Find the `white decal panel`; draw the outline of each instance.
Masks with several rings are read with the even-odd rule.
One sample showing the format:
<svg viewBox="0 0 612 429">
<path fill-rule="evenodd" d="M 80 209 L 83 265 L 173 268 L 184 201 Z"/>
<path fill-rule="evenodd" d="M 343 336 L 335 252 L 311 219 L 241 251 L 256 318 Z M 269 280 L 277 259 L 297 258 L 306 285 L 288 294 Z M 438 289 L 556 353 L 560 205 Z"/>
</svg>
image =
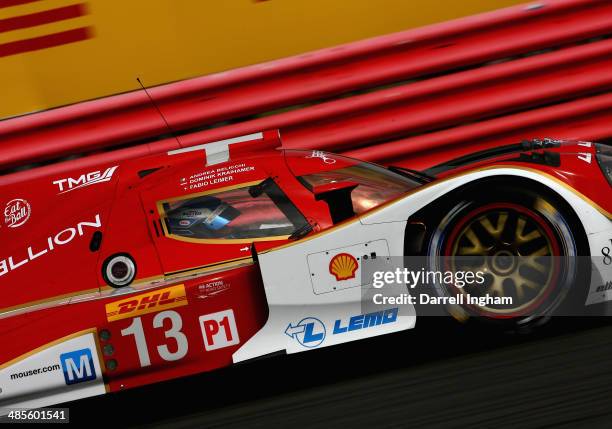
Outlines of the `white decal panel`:
<svg viewBox="0 0 612 429">
<path fill-rule="evenodd" d="M 592 248 L 599 249 L 599 251 L 594 253 L 591 259 L 591 280 L 589 293 L 586 301 L 586 305 L 596 304 L 612 300 L 612 229 L 608 230 L 588 237 Z"/>
<path fill-rule="evenodd" d="M 362 286 L 361 277 L 361 267 L 364 260 L 370 258 L 377 258 L 390 256 L 388 244 L 386 240 L 377 240 L 366 243 L 362 243 L 346 247 L 333 249 L 307 255 L 308 266 L 310 270 L 312 286 L 315 294 L 321 294 L 359 286 Z"/>
<path fill-rule="evenodd" d="M 106 393 L 94 334 L 90 332 L 61 342 L 50 346 L 10 364 L 0 367 L 0 411 L 7 408 L 26 408 L 39 407 Z"/>
</svg>

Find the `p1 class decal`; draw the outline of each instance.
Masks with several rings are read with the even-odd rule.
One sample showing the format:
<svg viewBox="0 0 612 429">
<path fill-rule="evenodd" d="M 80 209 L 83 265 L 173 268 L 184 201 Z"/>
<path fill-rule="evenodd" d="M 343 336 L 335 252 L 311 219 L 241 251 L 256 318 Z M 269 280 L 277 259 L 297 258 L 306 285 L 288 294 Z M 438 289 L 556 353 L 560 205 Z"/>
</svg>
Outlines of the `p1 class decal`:
<svg viewBox="0 0 612 429">
<path fill-rule="evenodd" d="M 199 317 L 199 321 L 203 336 L 205 349 L 208 351 L 227 347 L 238 344 L 240 341 L 236 324 L 232 308 L 220 312 L 204 315 Z"/>
<path fill-rule="evenodd" d="M 62 194 L 93 185 L 110 181 L 114 173 L 118 166 L 114 166 L 102 171 L 95 171 L 84 174 L 75 179 L 76 178 L 71 178 L 59 179 L 52 182 L 53 184 L 58 186 L 59 194 Z"/>
<path fill-rule="evenodd" d="M 21 199 L 13 199 L 6 204 L 4 211 L 4 219 L 5 225 L 11 228 L 16 228 L 23 225 L 27 222 L 30 217 L 31 213 L 31 207 L 27 200 Z"/>
</svg>

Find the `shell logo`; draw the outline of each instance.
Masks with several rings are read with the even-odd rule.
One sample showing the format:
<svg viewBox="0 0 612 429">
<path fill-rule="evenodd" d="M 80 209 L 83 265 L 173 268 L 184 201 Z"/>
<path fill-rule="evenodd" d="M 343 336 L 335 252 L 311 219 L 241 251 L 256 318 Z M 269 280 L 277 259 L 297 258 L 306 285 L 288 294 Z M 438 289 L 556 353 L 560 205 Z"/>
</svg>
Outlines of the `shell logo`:
<svg viewBox="0 0 612 429">
<path fill-rule="evenodd" d="M 358 262 L 355 257 L 347 253 L 340 253 L 332 258 L 329 264 L 329 270 L 330 274 L 334 275 L 337 281 L 345 280 L 355 278 L 355 274 L 358 268 Z"/>
</svg>

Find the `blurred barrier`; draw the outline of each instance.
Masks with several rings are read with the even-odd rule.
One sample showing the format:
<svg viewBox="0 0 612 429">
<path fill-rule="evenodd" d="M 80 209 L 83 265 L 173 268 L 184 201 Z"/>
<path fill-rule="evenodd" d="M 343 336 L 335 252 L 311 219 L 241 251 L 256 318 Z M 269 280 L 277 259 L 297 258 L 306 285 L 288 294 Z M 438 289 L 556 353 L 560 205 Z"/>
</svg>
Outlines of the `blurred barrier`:
<svg viewBox="0 0 612 429">
<path fill-rule="evenodd" d="M 424 167 L 473 150 L 527 138 L 543 136 L 590 139 L 612 138 L 612 38 L 612 2 L 605 0 L 548 0 L 359 42 L 268 63 L 156 87 L 149 90 L 179 140 L 169 137 L 172 133 L 142 90 L 7 120 L 0 123 L 0 169 L 5 171 L 17 166 L 105 150 L 97 155 L 30 171 L 26 175 L 107 160 L 117 160 L 267 129 L 280 127 L 285 147 L 324 149 L 384 163 Z"/>
<path fill-rule="evenodd" d="M 3 84 L 0 99 L 0 119 L 131 91 L 138 88 L 134 79 L 139 76 L 152 86 L 287 57 L 319 49 L 432 24 L 518 4 L 526 0 L 382 0 L 290 0 L 130 0 L 126 2 L 107 0 L 0 0 L 0 80 Z"/>
</svg>

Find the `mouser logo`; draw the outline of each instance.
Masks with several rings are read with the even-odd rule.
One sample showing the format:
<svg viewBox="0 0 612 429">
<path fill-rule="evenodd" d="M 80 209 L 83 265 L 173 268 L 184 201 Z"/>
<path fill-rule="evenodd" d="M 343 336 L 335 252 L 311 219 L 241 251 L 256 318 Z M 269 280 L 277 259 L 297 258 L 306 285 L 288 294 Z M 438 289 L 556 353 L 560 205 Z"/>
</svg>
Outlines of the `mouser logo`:
<svg viewBox="0 0 612 429">
<path fill-rule="evenodd" d="M 61 179 L 51 182 L 59 187 L 59 194 L 65 193 L 82 188 L 96 184 L 110 181 L 114 173 L 118 166 L 114 166 L 107 169 L 103 172 L 99 171 L 95 171 L 84 174 L 75 179 L 71 178 Z"/>
<path fill-rule="evenodd" d="M 60 354 L 60 360 L 65 380 L 66 385 L 70 385 L 93 380 L 97 378 L 93 357 L 90 348 L 78 350 L 71 352 Z"/>
<path fill-rule="evenodd" d="M 44 255 L 52 252 L 59 246 L 67 245 L 77 237 L 82 237 L 85 233 L 85 227 L 96 228 L 100 228 L 102 224 L 99 214 L 96 214 L 93 222 L 80 222 L 74 227 L 67 228 L 61 231 L 52 237 L 47 237 L 45 244 L 40 246 L 34 246 L 30 245 L 21 255 L 11 256 L 0 260 L 0 277 L 25 265 Z"/>
</svg>

